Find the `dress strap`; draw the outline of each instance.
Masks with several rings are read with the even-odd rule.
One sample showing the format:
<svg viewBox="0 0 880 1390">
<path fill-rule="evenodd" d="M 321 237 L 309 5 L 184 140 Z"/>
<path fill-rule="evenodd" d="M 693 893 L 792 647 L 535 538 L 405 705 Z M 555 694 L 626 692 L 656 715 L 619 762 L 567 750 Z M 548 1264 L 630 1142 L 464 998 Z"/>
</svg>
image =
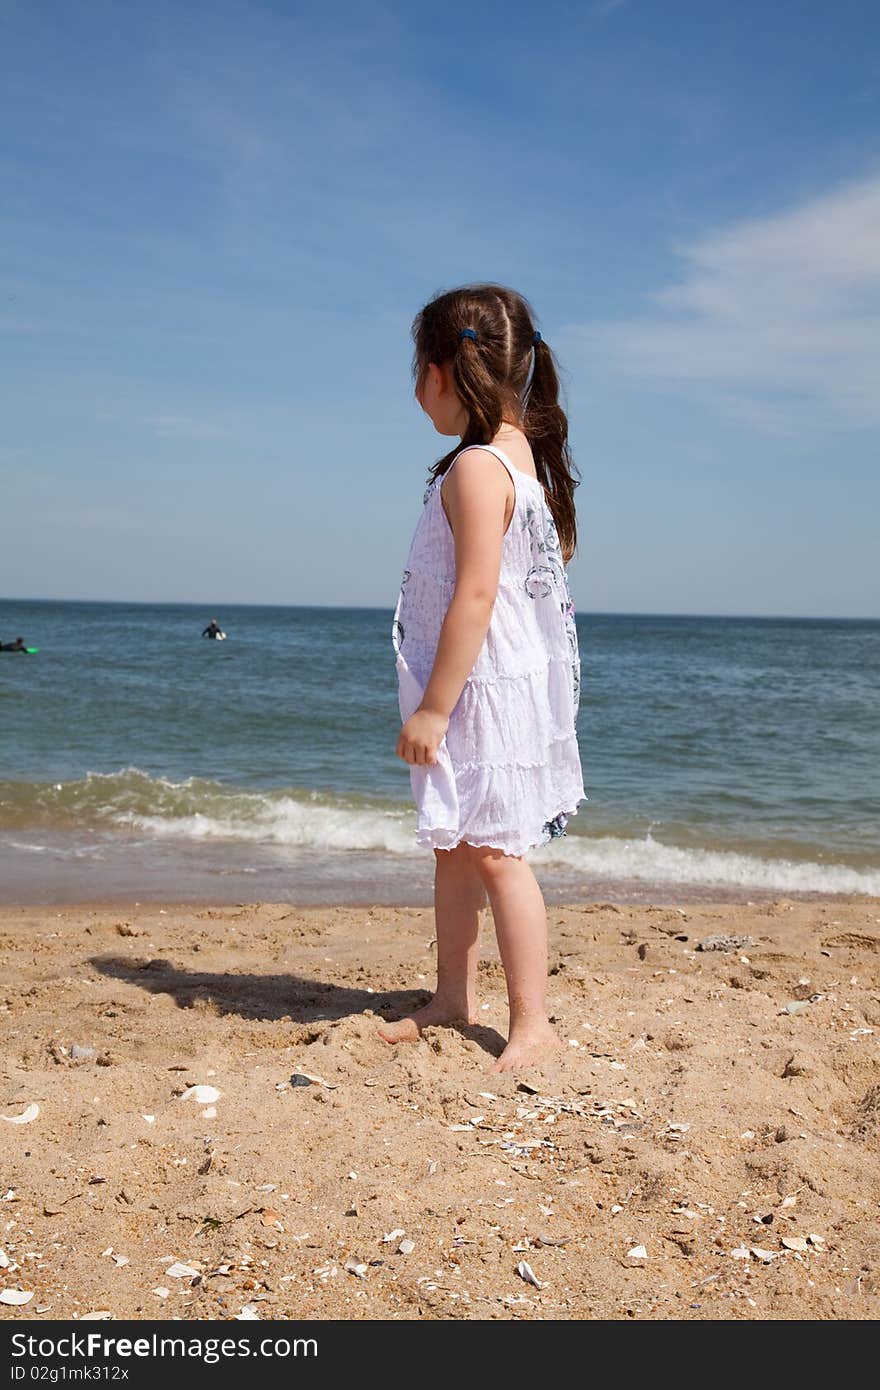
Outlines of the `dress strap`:
<svg viewBox="0 0 880 1390">
<path fill-rule="evenodd" d="M 478 448 L 492 453 L 502 462 L 511 475 L 516 488 L 517 477 L 523 477 L 528 476 L 514 466 L 505 453 L 499 447 L 489 444 L 475 444 L 464 447 L 455 457 L 443 477 L 447 476 L 453 465 L 461 455 L 469 450 Z"/>
</svg>

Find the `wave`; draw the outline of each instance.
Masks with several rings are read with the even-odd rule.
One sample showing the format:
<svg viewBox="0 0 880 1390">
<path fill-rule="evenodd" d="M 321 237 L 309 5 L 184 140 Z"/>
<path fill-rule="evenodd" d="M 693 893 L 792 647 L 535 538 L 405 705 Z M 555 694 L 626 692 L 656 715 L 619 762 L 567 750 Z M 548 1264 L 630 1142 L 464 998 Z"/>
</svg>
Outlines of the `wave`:
<svg viewBox="0 0 880 1390">
<path fill-rule="evenodd" d="M 0 830 L 42 827 L 56 830 L 101 831 L 130 828 L 156 837 L 191 839 L 229 839 L 247 842 L 333 849 L 365 849 L 424 853 L 411 843 L 410 817 L 405 809 L 378 798 L 333 796 L 305 791 L 248 791 L 203 778 L 190 778 L 177 782 L 148 774 L 134 767 L 110 774 L 88 773 L 83 779 L 62 783 L 0 783 Z"/>
<path fill-rule="evenodd" d="M 591 876 L 657 884 L 675 884 L 805 893 L 857 894 L 880 897 L 880 870 L 862 870 L 843 864 L 822 864 L 814 861 L 768 858 L 738 851 L 679 847 L 658 842 L 648 832 L 643 839 L 624 839 L 613 837 L 579 838 L 571 842 L 571 852 L 564 857 L 568 865 Z"/>
<path fill-rule="evenodd" d="M 407 856 L 424 856 L 425 850 L 416 844 L 414 810 L 377 797 L 327 795 L 297 789 L 248 791 L 198 777 L 176 782 L 130 768 L 111 774 L 90 773 L 76 781 L 46 784 L 0 782 L 0 831 L 7 831 L 6 844 L 21 851 L 40 852 L 36 828 L 79 833 L 135 832 L 149 840 L 220 841 L 322 851 L 368 851 Z M 880 869 L 858 868 L 846 864 L 768 857 L 727 849 L 681 847 L 656 840 L 649 832 L 641 836 L 587 835 L 571 824 L 568 834 L 529 855 L 535 865 L 554 865 L 588 881 L 702 886 L 807 893 L 840 893 L 880 896 Z M 23 830 L 29 834 L 13 839 L 7 832 Z"/>
</svg>

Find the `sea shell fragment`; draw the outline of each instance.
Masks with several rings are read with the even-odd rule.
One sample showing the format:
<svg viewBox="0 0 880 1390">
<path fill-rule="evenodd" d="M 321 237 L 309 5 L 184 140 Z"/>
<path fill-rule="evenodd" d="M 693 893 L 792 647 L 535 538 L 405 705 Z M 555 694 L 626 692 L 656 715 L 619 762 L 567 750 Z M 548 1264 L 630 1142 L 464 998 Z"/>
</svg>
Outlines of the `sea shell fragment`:
<svg viewBox="0 0 880 1390">
<path fill-rule="evenodd" d="M 185 1090 L 180 1097 L 181 1100 L 194 1099 L 198 1105 L 211 1105 L 221 1098 L 222 1092 L 213 1086 L 205 1085 L 194 1085 Z"/>
<path fill-rule="evenodd" d="M 19 1124 L 27 1124 L 32 1122 L 37 1119 L 40 1113 L 40 1107 L 35 1103 L 31 1103 L 19 1116 L 4 1116 L 0 1117 L 8 1123 Z"/>
<path fill-rule="evenodd" d="M 520 1261 L 516 1267 L 516 1272 L 521 1279 L 538 1289 L 544 1288 L 546 1281 L 540 1281 L 535 1274 L 528 1262 L 524 1261 Z"/>
<path fill-rule="evenodd" d="M 793 1237 L 781 1237 L 781 1243 L 786 1249 L 799 1252 L 806 1252 L 809 1248 L 806 1238 L 798 1235 Z"/>
</svg>

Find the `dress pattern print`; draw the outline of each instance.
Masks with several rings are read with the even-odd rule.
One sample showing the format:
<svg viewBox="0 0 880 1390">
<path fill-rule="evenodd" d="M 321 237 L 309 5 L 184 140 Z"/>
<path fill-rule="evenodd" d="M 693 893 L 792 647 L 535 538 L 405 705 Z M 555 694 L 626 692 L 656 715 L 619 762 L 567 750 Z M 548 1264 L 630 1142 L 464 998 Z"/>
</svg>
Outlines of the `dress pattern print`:
<svg viewBox="0 0 880 1390">
<path fill-rule="evenodd" d="M 523 527 L 529 531 L 534 562 L 526 577 L 526 590 L 530 597 L 548 597 L 555 591 L 558 595 L 569 645 L 575 718 L 579 709 L 581 676 L 579 647 L 573 602 L 570 593 L 557 528 L 542 489 L 540 500 L 526 503 Z"/>
<path fill-rule="evenodd" d="M 434 766 L 410 766 L 419 844 L 435 849 L 452 849 L 463 840 L 518 856 L 561 835 L 585 796 L 576 730 L 580 696 L 580 658 L 575 618 L 556 526 L 540 481 L 520 470 L 496 446 L 473 446 L 494 454 L 509 472 L 515 488 L 514 514 L 504 537 L 499 585 L 486 637 L 451 717 Z M 441 485 L 449 470 L 428 486 L 403 573 L 391 633 L 397 667 L 401 718 L 406 721 L 418 706 L 432 670 L 442 624 L 456 585 L 454 539 L 442 504 Z"/>
</svg>

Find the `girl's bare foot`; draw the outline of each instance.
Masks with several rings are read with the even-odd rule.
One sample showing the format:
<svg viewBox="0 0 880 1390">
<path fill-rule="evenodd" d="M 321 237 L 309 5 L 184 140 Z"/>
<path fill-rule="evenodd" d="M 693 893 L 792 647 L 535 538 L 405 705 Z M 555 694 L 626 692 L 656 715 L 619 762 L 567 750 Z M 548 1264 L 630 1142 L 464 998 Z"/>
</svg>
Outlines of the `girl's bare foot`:
<svg viewBox="0 0 880 1390">
<path fill-rule="evenodd" d="M 526 1067 L 545 1059 L 562 1048 L 562 1043 L 550 1023 L 546 1020 L 519 1023 L 512 1027 L 507 1045 L 492 1069 L 497 1072 L 511 1071 Z"/>
<path fill-rule="evenodd" d="M 410 1042 L 417 1041 L 424 1027 L 460 1021 L 472 1024 L 478 1023 L 476 1008 L 458 1007 L 450 1005 L 435 997 L 426 1005 L 396 1022 L 383 1024 L 378 1030 L 379 1036 L 389 1043 Z"/>
</svg>

